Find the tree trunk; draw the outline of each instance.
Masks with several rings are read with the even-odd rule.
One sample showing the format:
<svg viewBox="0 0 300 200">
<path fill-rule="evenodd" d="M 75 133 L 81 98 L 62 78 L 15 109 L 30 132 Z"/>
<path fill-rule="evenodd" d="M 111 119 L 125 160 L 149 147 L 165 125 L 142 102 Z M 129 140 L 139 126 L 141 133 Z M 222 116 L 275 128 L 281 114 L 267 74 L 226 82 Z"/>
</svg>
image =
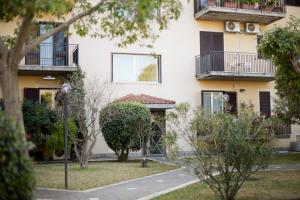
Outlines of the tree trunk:
<svg viewBox="0 0 300 200">
<path fill-rule="evenodd" d="M 13 66 L 4 66 L 0 77 L 1 81 L 1 89 L 3 97 L 4 106 L 5 114 L 8 118 L 17 123 L 18 126 L 21 132 L 21 138 L 23 141 L 25 145 L 26 143 L 26 138 L 23 119 L 21 105 L 19 97 L 18 75 L 17 67 Z"/>
</svg>

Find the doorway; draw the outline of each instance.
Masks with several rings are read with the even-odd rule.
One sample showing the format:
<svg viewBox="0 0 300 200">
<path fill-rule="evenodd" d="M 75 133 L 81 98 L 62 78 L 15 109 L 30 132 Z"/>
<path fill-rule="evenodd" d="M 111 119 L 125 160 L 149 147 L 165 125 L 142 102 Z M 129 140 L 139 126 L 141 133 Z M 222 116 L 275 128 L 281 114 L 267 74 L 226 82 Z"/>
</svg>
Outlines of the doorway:
<svg viewBox="0 0 300 200">
<path fill-rule="evenodd" d="M 149 154 L 152 156 L 164 156 L 165 154 L 165 149 L 163 143 L 163 137 L 165 133 L 166 128 L 164 127 L 166 126 L 165 119 L 165 110 L 151 110 L 151 114 L 153 115 L 152 129 L 151 134 L 149 141 Z"/>
</svg>

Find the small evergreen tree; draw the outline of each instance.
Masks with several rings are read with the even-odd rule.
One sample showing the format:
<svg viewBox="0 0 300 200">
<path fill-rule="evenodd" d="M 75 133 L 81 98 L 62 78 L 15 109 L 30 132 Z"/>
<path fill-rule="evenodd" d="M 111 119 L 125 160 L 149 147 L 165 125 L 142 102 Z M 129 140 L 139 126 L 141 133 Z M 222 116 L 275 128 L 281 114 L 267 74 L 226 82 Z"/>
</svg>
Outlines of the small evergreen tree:
<svg viewBox="0 0 300 200">
<path fill-rule="evenodd" d="M 114 103 L 110 104 L 101 110 L 100 115 L 99 121 L 104 138 L 109 147 L 114 151 L 117 156 L 119 161 L 126 161 L 128 158 L 129 151 L 135 151 L 140 150 L 143 145 L 141 145 L 142 142 L 147 143 L 151 128 L 151 115 L 150 110 L 140 103 L 130 102 L 127 103 Z"/>
<path fill-rule="evenodd" d="M 4 117 L 2 111 L 0 111 L 0 200 L 33 200 L 33 190 L 35 185 L 35 181 L 32 170 L 33 166 L 29 156 L 28 156 L 22 152 L 23 150 L 29 148 L 23 144 L 20 138 L 20 132 L 17 127 Z"/>
</svg>

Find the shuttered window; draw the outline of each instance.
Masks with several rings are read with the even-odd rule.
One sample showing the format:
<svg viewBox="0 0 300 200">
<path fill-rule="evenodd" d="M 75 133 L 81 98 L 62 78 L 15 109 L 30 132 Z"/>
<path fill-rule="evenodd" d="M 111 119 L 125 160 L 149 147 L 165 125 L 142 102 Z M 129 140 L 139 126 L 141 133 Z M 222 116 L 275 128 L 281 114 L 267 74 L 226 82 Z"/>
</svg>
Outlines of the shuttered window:
<svg viewBox="0 0 300 200">
<path fill-rule="evenodd" d="M 38 102 L 39 100 L 39 89 L 37 88 L 24 88 L 24 98 L 25 100 L 29 100 L 34 102 Z"/>
<path fill-rule="evenodd" d="M 270 117 L 271 115 L 271 105 L 270 92 L 259 92 L 260 108 L 260 114 L 266 116 L 266 117 Z"/>
</svg>

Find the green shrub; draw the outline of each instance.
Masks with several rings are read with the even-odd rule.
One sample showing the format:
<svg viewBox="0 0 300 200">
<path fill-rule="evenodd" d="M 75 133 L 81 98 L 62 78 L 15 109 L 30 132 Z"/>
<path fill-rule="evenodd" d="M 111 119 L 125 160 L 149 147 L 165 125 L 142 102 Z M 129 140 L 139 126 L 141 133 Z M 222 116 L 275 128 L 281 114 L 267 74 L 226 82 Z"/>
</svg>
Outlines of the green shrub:
<svg viewBox="0 0 300 200">
<path fill-rule="evenodd" d="M 13 125 L 3 116 L 2 112 L 0 112 L 0 200 L 20 200 L 18 199 L 26 200 L 31 200 L 33 197 L 33 192 L 35 184 L 34 176 L 32 170 L 33 168 L 32 163 L 29 157 L 25 152 L 27 152 L 26 148 L 20 139 L 21 135 L 18 129 Z"/>
<path fill-rule="evenodd" d="M 136 151 L 141 148 L 141 141 L 147 141 L 151 128 L 151 115 L 150 110 L 141 104 L 132 102 L 126 103 L 114 103 L 110 104 L 101 110 L 100 115 L 100 120 L 99 120 L 102 132 L 106 142 L 111 149 L 115 152 L 118 157 L 118 161 L 127 161 L 128 157 L 129 150 Z"/>
<path fill-rule="evenodd" d="M 31 136 L 31 141 L 35 143 L 36 144 L 42 144 L 43 142 L 41 136 L 42 135 L 50 135 L 54 126 L 54 125 L 58 120 L 58 114 L 53 110 L 49 108 L 46 104 L 42 104 L 38 102 L 26 101 L 24 101 L 22 107 L 24 123 L 26 133 Z"/>
<path fill-rule="evenodd" d="M 46 144 L 46 148 L 48 152 L 52 154 L 55 153 L 56 155 L 61 154 L 63 154 L 64 148 L 64 124 L 62 120 L 58 120 L 54 125 L 54 128 L 53 128 L 51 137 L 47 140 Z M 67 122 L 68 126 L 68 152 L 70 152 L 72 143 L 77 132 L 77 128 L 75 123 L 70 117 Z"/>
</svg>

